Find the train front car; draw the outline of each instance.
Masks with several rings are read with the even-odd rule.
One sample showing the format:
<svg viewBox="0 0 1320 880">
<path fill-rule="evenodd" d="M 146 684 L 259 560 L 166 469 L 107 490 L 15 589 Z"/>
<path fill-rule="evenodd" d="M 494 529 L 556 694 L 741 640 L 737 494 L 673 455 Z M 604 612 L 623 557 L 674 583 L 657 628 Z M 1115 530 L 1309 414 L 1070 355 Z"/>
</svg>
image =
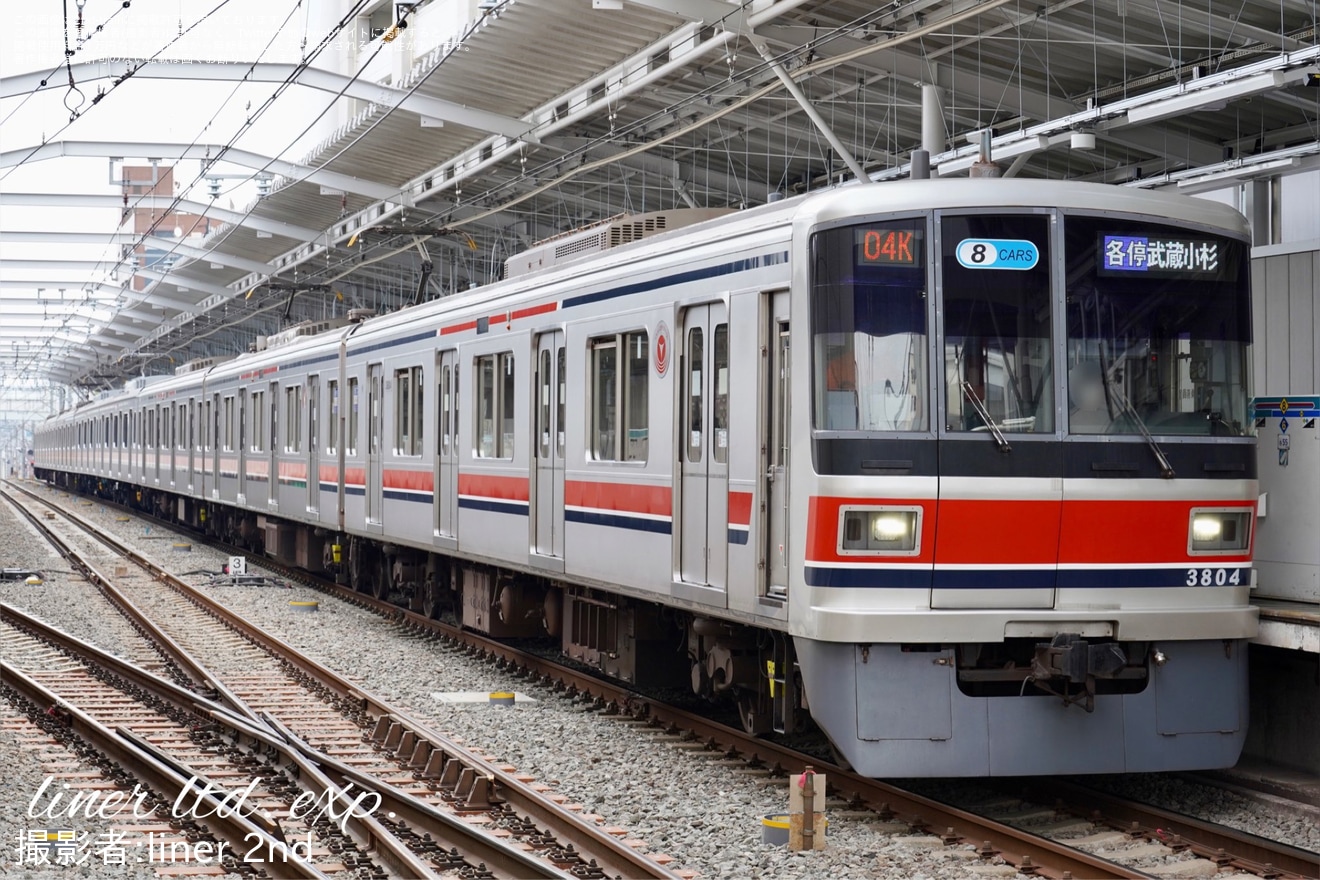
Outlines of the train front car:
<svg viewBox="0 0 1320 880">
<path fill-rule="evenodd" d="M 1256 611 L 1248 605 L 1256 492 L 1254 445 L 1246 421 L 1250 299 L 1249 239 L 1241 215 L 1218 204 L 1080 183 L 973 180 L 917 182 L 841 191 L 796 224 L 796 242 L 808 255 L 795 274 L 794 326 L 808 328 L 795 370 L 794 471 L 790 559 L 800 560 L 789 617 L 812 715 L 855 769 L 875 776 L 948 776 L 1148 771 L 1232 766 L 1247 729 L 1247 644 L 1256 631 Z"/>
</svg>

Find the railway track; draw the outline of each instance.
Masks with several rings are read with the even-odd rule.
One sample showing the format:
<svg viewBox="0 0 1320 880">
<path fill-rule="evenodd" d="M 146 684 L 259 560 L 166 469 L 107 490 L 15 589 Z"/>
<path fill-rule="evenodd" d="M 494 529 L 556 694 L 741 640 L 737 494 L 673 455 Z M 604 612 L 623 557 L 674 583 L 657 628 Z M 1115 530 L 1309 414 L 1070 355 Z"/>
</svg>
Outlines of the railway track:
<svg viewBox="0 0 1320 880">
<path fill-rule="evenodd" d="M 869 809 L 882 818 L 903 825 L 913 833 L 947 843 L 972 843 L 984 858 L 998 857 L 1024 871 L 1044 876 L 1105 877 L 1149 877 L 1138 867 L 1123 867 L 1124 850 L 1137 859 L 1188 851 L 1208 864 L 1184 869 L 1191 875 L 1212 865 L 1216 871 L 1231 870 L 1267 877 L 1320 877 L 1315 854 L 1207 823 L 1176 825 L 1169 814 L 1124 801 L 1124 810 L 1100 810 L 1081 792 L 999 799 L 982 805 L 986 812 L 998 812 L 1003 820 L 954 807 L 860 776 L 764 740 L 747 737 L 740 731 L 630 692 L 611 682 L 369 597 L 291 570 L 285 575 L 368 609 L 417 632 L 444 639 L 517 672 L 594 700 L 599 705 L 613 705 L 634 724 L 644 724 L 669 740 L 678 737 L 701 743 L 704 749 L 782 774 L 796 774 L 809 764 L 830 774 L 831 792 L 853 807 Z M 1092 846 L 1105 857 L 1090 855 L 1075 846 Z M 283 568 L 267 559 L 262 564 L 274 571 Z"/>
<path fill-rule="evenodd" d="M 147 572 L 147 577 L 119 573 L 113 580 L 94 568 L 74 545 L 87 541 L 64 529 L 57 540 L 111 601 L 162 640 L 162 650 L 188 677 L 247 724 L 272 732 L 314 761 L 341 787 L 375 792 L 383 798 L 378 810 L 388 827 L 417 853 L 452 869 L 450 850 L 475 853 L 480 847 L 449 842 L 462 833 L 504 842 L 503 854 L 468 858 L 470 869 L 520 877 L 678 877 L 673 872 L 526 784 L 511 767 L 498 765 L 408 718 L 389 704 L 279 642 L 69 510 L 59 515 Z M 57 530 L 55 522 L 31 512 L 30 521 L 44 532 Z M 29 493 L 26 503 L 49 503 Z M 205 667 L 194 657 L 209 659 Z"/>
<path fill-rule="evenodd" d="M 254 873 L 257 866 L 272 877 L 319 878 L 372 863 L 358 856 L 356 844 L 330 847 L 330 838 L 307 817 L 299 818 L 292 802 L 301 791 L 283 772 L 240 746 L 191 694 L 148 681 L 143 671 L 64 634 L 7 605 L 0 605 L 0 641 L 5 659 L 0 661 L 0 677 L 6 690 L 21 701 L 31 718 L 44 720 L 48 732 L 63 731 L 102 754 L 118 770 L 113 777 L 122 793 L 135 776 L 151 788 L 150 807 L 143 801 L 133 819 L 173 820 L 173 828 L 135 822 L 134 857 L 159 867 L 191 867 L 217 862 L 226 869 Z M 223 796 L 209 790 L 208 782 L 226 790 L 230 780 L 260 777 L 263 784 L 249 796 L 250 814 L 225 816 L 220 808 Z"/>
</svg>

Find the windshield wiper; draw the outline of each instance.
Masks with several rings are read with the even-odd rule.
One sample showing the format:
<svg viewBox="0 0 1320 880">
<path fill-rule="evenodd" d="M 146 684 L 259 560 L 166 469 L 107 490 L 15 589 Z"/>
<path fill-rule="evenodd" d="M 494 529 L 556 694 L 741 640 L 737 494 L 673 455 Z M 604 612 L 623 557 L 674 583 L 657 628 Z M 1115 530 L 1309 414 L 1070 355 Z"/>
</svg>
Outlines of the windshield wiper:
<svg viewBox="0 0 1320 880">
<path fill-rule="evenodd" d="M 1142 419 L 1125 395 L 1117 386 L 1112 383 L 1107 366 L 1101 363 L 1101 376 L 1110 399 L 1116 401 L 1124 413 L 1130 417 L 1156 458 L 1163 478 L 1172 480 L 1176 475 L 1174 469 Z"/>
<path fill-rule="evenodd" d="M 989 413 L 987 408 L 970 383 L 965 380 L 960 384 L 964 395 L 972 405 L 975 411 L 985 424 L 1001 452 L 1007 453 L 1011 451 L 1010 445 Z"/>
</svg>

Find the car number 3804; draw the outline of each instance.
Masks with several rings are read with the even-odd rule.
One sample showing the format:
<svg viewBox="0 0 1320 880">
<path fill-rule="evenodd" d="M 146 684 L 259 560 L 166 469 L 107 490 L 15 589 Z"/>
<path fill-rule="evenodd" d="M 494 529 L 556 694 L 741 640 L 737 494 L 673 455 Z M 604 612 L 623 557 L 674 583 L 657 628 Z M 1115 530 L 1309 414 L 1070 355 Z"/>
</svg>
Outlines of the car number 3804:
<svg viewBox="0 0 1320 880">
<path fill-rule="evenodd" d="M 1238 568 L 1220 568 L 1191 568 L 1187 570 L 1185 582 L 1187 586 L 1211 586 L 1240 585 L 1242 569 Z"/>
</svg>

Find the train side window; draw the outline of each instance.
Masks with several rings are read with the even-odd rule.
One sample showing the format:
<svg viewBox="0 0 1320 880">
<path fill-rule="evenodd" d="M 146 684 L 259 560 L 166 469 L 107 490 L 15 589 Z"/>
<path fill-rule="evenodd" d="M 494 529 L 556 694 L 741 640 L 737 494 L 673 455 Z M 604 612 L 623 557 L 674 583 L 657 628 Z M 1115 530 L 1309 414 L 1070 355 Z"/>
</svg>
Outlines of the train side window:
<svg viewBox="0 0 1320 880">
<path fill-rule="evenodd" d="M 536 430 L 538 457 L 542 459 L 550 459 L 551 449 L 551 438 L 550 433 L 551 423 L 552 389 L 551 352 L 547 349 L 540 352 L 537 382 L 537 402 L 536 406 L 537 418 Z"/>
<path fill-rule="evenodd" d="M 225 451 L 233 451 L 234 447 L 234 397 L 228 396 L 224 398 L 223 415 L 223 429 L 224 433 L 222 446 Z"/>
<path fill-rule="evenodd" d="M 247 419 L 249 435 L 250 451 L 262 451 L 262 444 L 264 420 L 264 392 L 254 391 L 248 396 L 248 410 Z"/>
<path fill-rule="evenodd" d="M 687 410 L 688 416 L 686 430 L 687 459 L 691 462 L 699 462 L 702 458 L 703 434 L 702 411 L 702 394 L 703 385 L 701 372 L 704 358 L 704 334 L 700 327 L 689 329 L 686 349 L 688 369 L 687 398 Z"/>
<path fill-rule="evenodd" d="M 645 331 L 635 331 L 592 340 L 592 398 L 591 415 L 592 456 L 595 460 L 646 462 L 649 449 L 649 341 Z M 561 360 L 561 386 L 559 390 L 559 405 L 562 418 L 565 392 Z"/>
<path fill-rule="evenodd" d="M 561 346 L 557 349 L 557 374 L 558 379 L 557 394 L 557 411 L 556 418 L 557 434 L 556 441 L 557 456 L 562 459 L 565 453 L 566 399 L 566 352 L 565 347 Z"/>
<path fill-rule="evenodd" d="M 360 382 L 357 377 L 348 379 L 348 427 L 344 442 L 348 454 L 355 455 L 357 451 L 359 427 Z"/>
<path fill-rule="evenodd" d="M 340 392 L 338 380 L 329 380 L 327 384 L 329 401 L 329 422 L 327 426 L 327 453 L 337 453 L 339 446 L 339 438 Z"/>
<path fill-rule="evenodd" d="M 713 459 L 719 463 L 728 463 L 729 433 L 728 415 L 729 407 L 729 358 L 728 325 L 723 323 L 716 326 L 713 334 L 714 406 L 712 415 L 714 435 Z"/>
<path fill-rule="evenodd" d="M 422 367 L 418 366 L 395 371 L 395 439 L 394 446 L 397 455 L 422 455 L 423 417 L 423 378 Z"/>
<path fill-rule="evenodd" d="M 443 366 L 441 370 L 437 392 L 438 414 L 437 435 L 439 443 L 438 453 L 447 455 L 450 451 L 450 417 L 451 371 L 449 366 Z"/>
<path fill-rule="evenodd" d="M 475 361 L 477 388 L 476 410 L 477 416 L 477 431 L 475 453 L 478 457 L 508 459 L 513 457 L 515 420 L 514 411 L 514 396 L 515 388 L 514 359 L 511 353 L 478 357 Z"/>
<path fill-rule="evenodd" d="M 286 452 L 300 452 L 302 444 L 302 415 L 301 386 L 295 385 L 286 388 L 286 409 L 285 414 L 286 436 Z"/>
<path fill-rule="evenodd" d="M 617 431 L 617 398 L 618 348 L 616 339 L 612 337 L 605 341 L 597 341 L 592 344 L 592 423 L 591 427 L 592 447 L 592 457 L 598 460 L 618 460 L 616 437 Z"/>
</svg>

